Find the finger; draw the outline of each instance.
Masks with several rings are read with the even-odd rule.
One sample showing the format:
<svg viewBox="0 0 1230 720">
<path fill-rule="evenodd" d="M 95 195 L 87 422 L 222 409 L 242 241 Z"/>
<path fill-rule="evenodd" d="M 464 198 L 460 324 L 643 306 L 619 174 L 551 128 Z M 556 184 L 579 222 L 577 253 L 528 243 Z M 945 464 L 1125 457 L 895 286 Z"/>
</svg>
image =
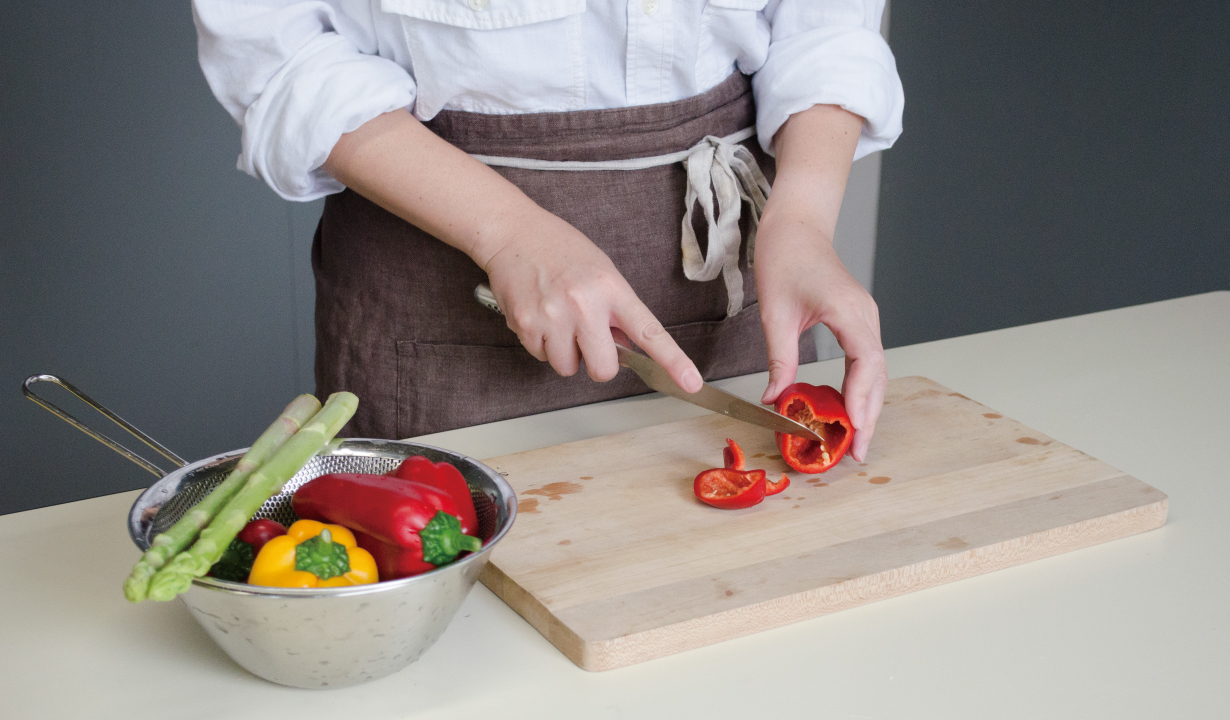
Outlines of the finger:
<svg viewBox="0 0 1230 720">
<path fill-rule="evenodd" d="M 570 332 L 557 332 L 547 335 L 545 342 L 547 360 L 555 371 L 561 376 L 570 377 L 577 372 L 579 365 L 579 355 L 576 337 Z"/>
<path fill-rule="evenodd" d="M 623 330 L 631 340 L 662 366 L 680 387 L 690 393 L 698 392 L 704 384 L 701 375 L 692 362 L 648 309 L 636 299 L 633 303 L 624 303 L 618 306 L 615 317 L 617 327 Z"/>
<path fill-rule="evenodd" d="M 862 319 L 855 318 L 833 323 L 829 326 L 846 354 L 846 371 L 843 387 L 846 409 L 856 430 L 854 454 L 856 460 L 860 460 L 870 440 L 870 434 L 882 403 L 882 394 L 874 395 L 876 386 L 882 375 L 886 380 L 887 372 L 882 348 L 871 327 Z M 859 434 L 867 434 L 860 443 Z"/>
<path fill-rule="evenodd" d="M 868 419 L 864 421 L 864 427 L 856 432 L 852 449 L 852 456 L 859 462 L 865 461 L 867 453 L 883 403 L 887 382 L 887 373 L 886 371 L 878 377 L 868 401 Z"/>
<path fill-rule="evenodd" d="M 618 374 L 619 366 L 616 351 L 610 329 L 605 326 L 599 329 L 585 328 L 578 334 L 577 343 L 586 366 L 588 375 L 595 381 L 604 382 L 611 380 Z"/>
<path fill-rule="evenodd" d="M 797 375 L 799 355 L 799 343 L 798 322 L 791 318 L 766 318 L 762 312 L 762 324 L 766 340 L 768 359 L 769 381 L 761 400 L 762 404 L 774 403 L 784 389 L 795 382 Z"/>
</svg>

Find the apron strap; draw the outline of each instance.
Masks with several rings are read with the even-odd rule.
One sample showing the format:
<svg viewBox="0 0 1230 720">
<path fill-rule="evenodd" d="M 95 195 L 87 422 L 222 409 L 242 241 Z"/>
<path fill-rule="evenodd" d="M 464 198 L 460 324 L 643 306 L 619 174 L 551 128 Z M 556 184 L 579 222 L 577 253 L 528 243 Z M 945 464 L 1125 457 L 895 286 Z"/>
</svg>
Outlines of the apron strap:
<svg viewBox="0 0 1230 720">
<path fill-rule="evenodd" d="M 739 225 L 744 201 L 751 207 L 747 245 L 748 265 L 752 266 L 756 233 L 770 189 L 768 182 L 751 152 L 739 143 L 753 136 L 756 128 L 749 127 L 724 137 L 707 136 L 690 149 L 660 156 L 601 161 L 559 161 L 480 155 L 471 156 L 487 165 L 552 171 L 637 170 L 683 162 L 687 172 L 688 184 L 685 196 L 686 209 L 682 224 L 681 250 L 685 277 L 694 281 L 711 281 L 722 275 L 728 298 L 727 317 L 740 313 L 743 302 L 743 277 L 738 266 L 741 242 Z M 708 226 L 708 253 L 701 251 L 692 223 L 693 209 L 699 202 Z"/>
</svg>

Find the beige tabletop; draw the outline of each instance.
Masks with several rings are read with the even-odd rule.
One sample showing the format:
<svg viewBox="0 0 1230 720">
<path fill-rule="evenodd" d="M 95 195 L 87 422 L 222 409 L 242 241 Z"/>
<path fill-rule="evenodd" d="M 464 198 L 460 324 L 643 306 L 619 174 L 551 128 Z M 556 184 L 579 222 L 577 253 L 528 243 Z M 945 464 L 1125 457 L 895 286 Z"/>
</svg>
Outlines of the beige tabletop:
<svg viewBox="0 0 1230 720">
<path fill-rule="evenodd" d="M 127 493 L 0 517 L 0 718 L 468 718 L 699 718 L 806 717 L 861 718 L 1210 718 L 1230 715 L 1230 292 L 1220 292 L 890 350 L 891 376 L 925 375 L 1152 485 L 1170 495 L 1169 523 L 1159 530 L 623 669 L 593 674 L 578 669 L 482 586 L 474 589 L 445 635 L 417 663 L 387 679 L 345 690 L 307 691 L 276 686 L 245 673 L 217 648 L 180 603 L 127 605 L 119 588 L 137 554 L 125 532 L 126 513 L 137 493 Z M 482 458 L 689 417 L 703 411 L 655 394 L 428 436 L 423 440 Z M 843 364 L 838 360 L 806 366 L 800 379 L 839 385 Z M 757 400 L 766 378 L 756 375 L 717 383 L 738 395 Z M 54 482 L 55 478 L 11 478 L 5 481 Z"/>
</svg>

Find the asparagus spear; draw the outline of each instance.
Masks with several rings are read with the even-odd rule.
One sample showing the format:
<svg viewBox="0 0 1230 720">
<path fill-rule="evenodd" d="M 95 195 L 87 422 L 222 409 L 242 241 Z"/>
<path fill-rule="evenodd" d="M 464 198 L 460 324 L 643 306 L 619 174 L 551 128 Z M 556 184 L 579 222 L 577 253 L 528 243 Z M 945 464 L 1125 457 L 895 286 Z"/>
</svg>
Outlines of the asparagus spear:
<svg viewBox="0 0 1230 720">
<path fill-rule="evenodd" d="M 194 578 L 204 576 L 255 512 L 287 482 L 313 456 L 324 447 L 353 415 L 358 405 L 358 398 L 347 391 L 330 395 L 322 409 L 259 468 L 250 476 L 246 484 L 222 509 L 207 528 L 203 529 L 197 540 L 190 549 L 177 555 L 153 576 L 147 597 L 159 601 L 170 600 L 188 590 Z"/>
<path fill-rule="evenodd" d="M 166 562 L 193 542 L 203 527 L 208 526 L 218 512 L 244 485 L 250 475 L 321 409 L 321 403 L 312 395 L 301 395 L 289 404 L 278 418 L 252 445 L 225 480 L 215 488 L 166 531 L 154 537 L 149 548 L 137 563 L 124 583 L 124 594 L 129 601 L 136 603 L 146 599 L 151 578 Z"/>
</svg>

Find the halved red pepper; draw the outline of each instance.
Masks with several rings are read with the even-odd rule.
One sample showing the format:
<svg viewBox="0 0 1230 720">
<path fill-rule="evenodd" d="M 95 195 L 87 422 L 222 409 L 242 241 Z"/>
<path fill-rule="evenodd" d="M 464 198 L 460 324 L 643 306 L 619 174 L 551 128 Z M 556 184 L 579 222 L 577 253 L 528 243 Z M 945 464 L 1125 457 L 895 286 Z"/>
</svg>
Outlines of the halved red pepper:
<svg viewBox="0 0 1230 720">
<path fill-rule="evenodd" d="M 764 499 L 766 487 L 764 470 L 741 471 L 724 468 L 712 468 L 704 471 L 697 475 L 694 481 L 694 493 L 698 499 L 712 506 L 725 509 L 740 509 L 754 506 Z"/>
<path fill-rule="evenodd" d="M 451 495 L 437 488 L 413 481 L 382 475 L 335 473 L 315 478 L 299 488 L 293 496 L 292 506 L 299 518 L 330 521 L 353 530 L 358 544 L 375 558 L 381 580 L 388 580 L 420 573 L 453 561 L 462 552 L 476 552 L 482 549 L 482 540 L 469 534 L 476 530 L 464 525 Z"/>
<path fill-rule="evenodd" d="M 744 452 L 734 440 L 727 438 L 728 447 L 723 449 L 724 465 L 727 470 L 745 471 L 746 457 Z M 766 481 L 765 495 L 770 496 L 780 493 L 788 487 L 791 482 L 784 473 L 781 480 L 776 482 Z"/>
<path fill-rule="evenodd" d="M 795 471 L 812 474 L 824 472 L 839 462 L 848 449 L 852 441 L 854 430 L 844 406 L 844 400 L 840 392 L 829 386 L 815 386 L 805 383 L 796 383 L 784 389 L 775 404 L 776 411 L 812 429 L 823 438 L 823 443 L 779 432 L 775 436 L 783 459 Z"/>
<path fill-rule="evenodd" d="M 413 456 L 404 461 L 388 475 L 428 485 L 443 491 L 452 496 L 464 533 L 472 535 L 478 535 L 479 524 L 470 489 L 460 471 L 453 465 L 447 462 L 434 463 L 424 456 Z"/>
</svg>

